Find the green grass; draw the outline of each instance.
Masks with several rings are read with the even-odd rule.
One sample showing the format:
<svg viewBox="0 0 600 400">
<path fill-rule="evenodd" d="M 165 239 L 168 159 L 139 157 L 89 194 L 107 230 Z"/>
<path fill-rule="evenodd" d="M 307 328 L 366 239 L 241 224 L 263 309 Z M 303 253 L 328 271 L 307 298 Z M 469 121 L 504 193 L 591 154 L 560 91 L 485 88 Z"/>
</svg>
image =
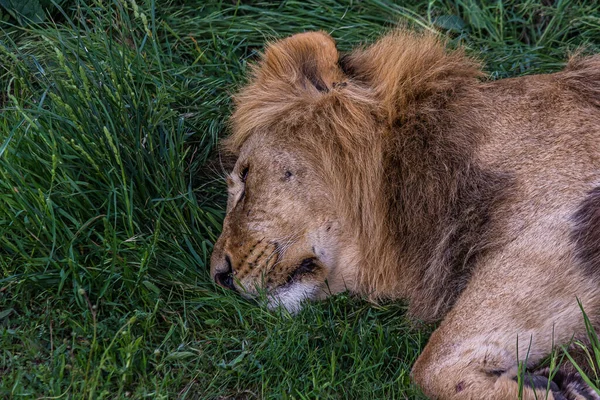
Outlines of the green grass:
<svg viewBox="0 0 600 400">
<path fill-rule="evenodd" d="M 342 1 L 163 1 L 97 0 L 72 4 L 43 24 L 19 27 L 4 23 L 0 36 L 0 397 L 107 398 L 419 398 L 418 390 L 409 384 L 408 370 L 426 341 L 428 329 L 416 330 L 404 318 L 404 305 L 393 303 L 376 306 L 344 294 L 307 308 L 294 318 L 269 312 L 213 285 L 208 276 L 208 260 L 223 217 L 224 186 L 215 150 L 218 138 L 225 134 L 231 94 L 243 83 L 247 64 L 256 58 L 265 41 L 305 30 L 322 29 L 332 33 L 343 51 L 369 41 L 398 23 L 408 23 L 424 29 L 438 29 L 485 60 L 491 78 L 559 70 L 569 53 L 583 45 L 588 51 L 600 51 L 600 7 L 591 2 L 562 1 L 548 2 L 407 1 L 401 6 L 384 0 Z"/>
</svg>

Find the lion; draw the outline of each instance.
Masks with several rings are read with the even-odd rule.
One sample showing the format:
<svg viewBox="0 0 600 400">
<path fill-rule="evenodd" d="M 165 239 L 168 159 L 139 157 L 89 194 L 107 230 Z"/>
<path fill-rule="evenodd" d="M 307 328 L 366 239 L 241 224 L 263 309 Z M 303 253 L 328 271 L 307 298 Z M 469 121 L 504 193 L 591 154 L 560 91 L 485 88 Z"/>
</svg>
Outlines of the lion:
<svg viewBox="0 0 600 400">
<path fill-rule="evenodd" d="M 410 372 L 413 380 L 427 396 L 437 399 L 517 399 L 520 385 L 525 399 L 600 398 L 571 372 L 550 376 L 534 369 L 555 348 L 586 337 L 582 305 L 596 329 L 600 324 L 600 56 L 574 56 L 562 72 L 488 81 L 479 61 L 433 34 L 400 29 L 347 54 L 338 53 L 335 41 L 325 32 L 305 32 L 270 44 L 251 71 L 249 81 L 236 96 L 230 134 L 223 146 L 238 159 L 228 179 L 228 201 L 223 230 L 211 257 L 211 276 L 220 285 L 251 299 L 265 293 L 269 307 L 282 307 L 295 314 L 309 300 L 317 300 L 345 290 L 374 300 L 402 299 L 408 302 L 408 315 L 415 321 L 440 323 Z M 526 372 L 519 380 L 519 365 L 526 362 Z"/>
</svg>

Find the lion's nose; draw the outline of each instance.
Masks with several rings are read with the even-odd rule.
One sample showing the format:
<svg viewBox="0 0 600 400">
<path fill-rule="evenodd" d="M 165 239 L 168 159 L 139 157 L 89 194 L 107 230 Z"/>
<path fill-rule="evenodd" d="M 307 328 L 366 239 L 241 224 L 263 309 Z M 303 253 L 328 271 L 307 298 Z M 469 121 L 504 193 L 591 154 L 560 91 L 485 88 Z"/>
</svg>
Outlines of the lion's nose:
<svg viewBox="0 0 600 400">
<path fill-rule="evenodd" d="M 227 266 L 227 271 L 215 274 L 214 278 L 217 284 L 221 286 L 232 290 L 236 290 L 235 285 L 234 287 L 233 281 L 232 266 L 230 256 L 226 255 L 225 259 Z"/>
</svg>

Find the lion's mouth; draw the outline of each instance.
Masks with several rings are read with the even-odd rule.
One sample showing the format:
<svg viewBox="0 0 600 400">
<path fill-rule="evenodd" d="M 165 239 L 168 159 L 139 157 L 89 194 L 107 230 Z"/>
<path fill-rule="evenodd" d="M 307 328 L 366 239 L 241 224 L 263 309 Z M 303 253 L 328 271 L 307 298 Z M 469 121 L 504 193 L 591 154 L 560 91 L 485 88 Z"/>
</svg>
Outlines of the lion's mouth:
<svg viewBox="0 0 600 400">
<path fill-rule="evenodd" d="M 317 266 L 317 259 L 313 257 L 303 259 L 299 266 L 289 275 L 284 286 L 290 285 L 300 280 L 305 276 L 311 274 L 316 270 Z"/>
<path fill-rule="evenodd" d="M 260 277 L 248 277 L 242 282 L 233 271 L 226 271 L 214 277 L 221 286 L 228 287 L 234 286 L 234 288 L 240 295 L 248 300 L 262 302 L 262 294 L 266 295 L 267 307 L 271 309 L 282 307 L 286 309 L 291 313 L 296 313 L 302 308 L 301 303 L 316 298 L 321 286 L 321 276 L 324 267 L 318 258 L 314 256 L 303 258 L 288 266 L 287 271 L 292 271 L 283 276 L 277 274 L 273 269 L 280 261 L 281 255 L 276 251 L 268 257 L 268 263 L 265 267 L 269 271 Z"/>
<path fill-rule="evenodd" d="M 303 259 L 300 263 L 287 278 L 284 284 L 276 288 L 269 295 L 268 307 L 271 308 L 283 307 L 293 314 L 297 312 L 302 308 L 301 303 L 314 298 L 318 292 L 319 286 L 314 278 L 320 266 L 317 258 L 312 257 Z"/>
</svg>

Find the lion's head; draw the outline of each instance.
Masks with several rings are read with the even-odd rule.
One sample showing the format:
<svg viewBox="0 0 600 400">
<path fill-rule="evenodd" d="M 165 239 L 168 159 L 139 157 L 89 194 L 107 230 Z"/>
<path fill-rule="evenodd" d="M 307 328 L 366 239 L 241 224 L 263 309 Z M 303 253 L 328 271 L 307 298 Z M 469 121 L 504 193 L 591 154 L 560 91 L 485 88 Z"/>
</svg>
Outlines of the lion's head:
<svg viewBox="0 0 600 400">
<path fill-rule="evenodd" d="M 330 194 L 319 176 L 319 172 L 309 160 L 299 157 L 293 141 L 285 138 L 275 138 L 267 134 L 257 134 L 249 137 L 241 148 L 235 167 L 227 179 L 229 194 L 226 217 L 222 234 L 213 251 L 211 273 L 220 285 L 239 291 L 244 297 L 255 297 L 259 291 L 265 290 L 271 306 L 281 305 L 292 311 L 298 310 L 303 299 L 323 296 L 328 291 L 340 291 L 353 282 L 352 272 L 339 267 L 342 242 L 347 242 L 339 217 Z"/>
<path fill-rule="evenodd" d="M 240 291 L 243 296 L 252 297 L 264 289 L 272 306 L 281 305 L 291 311 L 298 310 L 303 299 L 324 297 L 327 293 L 353 288 L 356 273 L 351 250 L 354 238 L 341 217 L 331 185 L 336 183 L 327 179 L 335 166 L 322 162 L 322 151 L 335 151 L 331 130 L 337 122 L 330 119 L 335 111 L 345 119 L 344 76 L 337 64 L 338 57 L 334 42 L 324 33 L 310 33 L 296 36 L 269 46 L 262 61 L 255 69 L 252 83 L 236 97 L 237 107 L 232 119 L 233 133 L 226 143 L 226 147 L 237 155 L 237 162 L 227 180 L 229 191 L 227 214 L 221 235 L 212 256 L 211 273 L 220 285 Z"/>
<path fill-rule="evenodd" d="M 389 35 L 370 47 L 340 57 L 332 38 L 321 31 L 296 35 L 269 45 L 260 61 L 252 70 L 250 81 L 235 98 L 236 108 L 231 120 L 232 133 L 223 146 L 238 159 L 228 179 L 229 195 L 222 235 L 215 246 L 211 261 L 211 276 L 222 286 L 239 291 L 245 297 L 253 298 L 264 290 L 271 306 L 281 305 L 291 311 L 298 311 L 303 300 L 322 298 L 331 293 L 349 290 L 379 297 L 397 297 L 411 281 L 410 273 L 399 273 L 398 240 L 399 222 L 389 214 L 398 208 L 389 200 L 396 196 L 396 173 L 388 168 L 389 162 L 395 162 L 391 150 L 395 145 L 390 134 L 404 117 L 412 112 L 414 100 L 428 98 L 433 92 L 453 91 L 455 86 L 474 79 L 479 73 L 477 66 L 458 52 L 448 54 L 436 38 L 403 32 Z M 444 87 L 436 83 L 437 76 L 444 76 Z M 424 221 L 420 228 L 426 230 L 433 221 Z M 413 205 L 406 204 L 408 213 Z"/>
</svg>

